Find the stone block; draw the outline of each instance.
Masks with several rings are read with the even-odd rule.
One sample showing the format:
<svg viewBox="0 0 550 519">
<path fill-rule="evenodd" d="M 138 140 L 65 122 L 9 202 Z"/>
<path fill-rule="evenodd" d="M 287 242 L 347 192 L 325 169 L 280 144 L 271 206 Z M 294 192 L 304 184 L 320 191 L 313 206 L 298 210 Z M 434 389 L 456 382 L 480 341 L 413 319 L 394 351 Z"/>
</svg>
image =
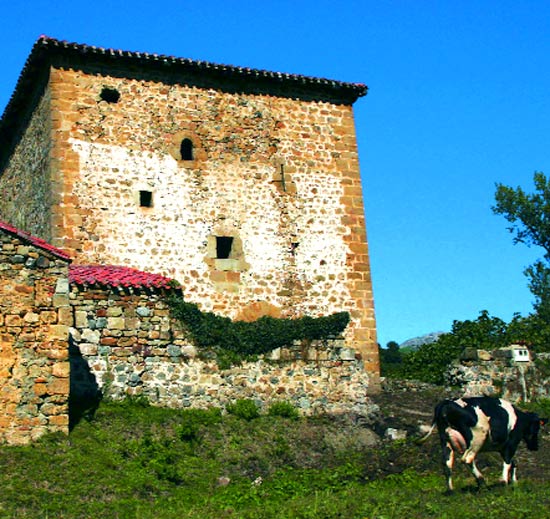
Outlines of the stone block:
<svg viewBox="0 0 550 519">
<path fill-rule="evenodd" d="M 97 344 L 84 343 L 80 343 L 78 346 L 79 349 L 81 354 L 85 356 L 92 356 L 97 355 L 98 351 L 98 347 Z"/>
<path fill-rule="evenodd" d="M 195 358 L 197 355 L 197 351 L 195 347 L 191 345 L 186 345 L 182 347 L 181 348 L 181 353 L 184 357 L 191 358 Z"/>
<path fill-rule="evenodd" d="M 133 337 L 121 337 L 123 338 L 119 338 L 117 342 L 117 346 L 127 348 L 129 348 L 136 344 L 137 338 Z"/>
<path fill-rule="evenodd" d="M 483 361 L 489 361 L 493 360 L 493 356 L 492 355 L 489 351 L 483 350 L 477 350 L 477 354 L 478 360 Z"/>
<path fill-rule="evenodd" d="M 32 312 L 27 312 L 24 317 L 24 320 L 26 324 L 34 324 L 39 322 L 40 320 L 40 315 L 36 313 Z"/>
<path fill-rule="evenodd" d="M 69 292 L 69 282 L 67 278 L 59 278 L 56 283 L 55 292 L 55 294 L 68 294 Z"/>
<path fill-rule="evenodd" d="M 355 350 L 350 348 L 342 348 L 342 349 L 339 356 L 341 360 L 348 361 L 354 361 L 355 359 Z"/>
<path fill-rule="evenodd" d="M 35 395 L 39 396 L 43 396 L 47 394 L 48 390 L 47 385 L 43 383 L 35 383 L 33 389 Z"/>
<path fill-rule="evenodd" d="M 102 329 L 107 327 L 108 323 L 108 321 L 106 317 L 98 317 L 95 321 L 95 327 L 98 329 Z"/>
<path fill-rule="evenodd" d="M 110 330 L 111 329 L 121 330 L 125 328 L 125 319 L 122 317 L 108 317 L 107 320 L 107 326 Z"/>
<path fill-rule="evenodd" d="M 47 351 L 47 355 L 48 359 L 55 360 L 65 360 L 69 358 L 68 348 L 66 347 L 62 347 L 64 348 L 52 348 Z"/>
<path fill-rule="evenodd" d="M 136 308 L 136 312 L 138 316 L 143 317 L 147 317 L 151 315 L 151 309 L 147 307 L 143 306 L 140 306 Z"/>
<path fill-rule="evenodd" d="M 58 325 L 51 325 L 49 328 L 49 335 L 51 339 L 68 340 L 69 334 L 69 327 L 66 325 L 56 324 Z"/>
<path fill-rule="evenodd" d="M 74 312 L 75 316 L 75 327 L 80 328 L 86 328 L 88 325 L 88 313 L 82 310 L 78 310 Z"/>
<path fill-rule="evenodd" d="M 114 307 L 109 307 L 106 311 L 106 316 L 109 317 L 119 317 L 121 316 L 123 312 L 121 307 L 119 306 L 112 306 Z"/>
<path fill-rule="evenodd" d="M 57 308 L 65 306 L 68 306 L 70 303 L 69 296 L 64 294 L 54 294 L 52 301 L 53 306 Z"/>
<path fill-rule="evenodd" d="M 48 421 L 50 425 L 53 425 L 66 430 L 65 432 L 68 432 L 69 421 L 69 417 L 68 414 L 62 414 L 58 415 L 54 415 L 49 417 Z"/>
<path fill-rule="evenodd" d="M 58 394 L 69 395 L 69 378 L 56 378 L 47 385 L 48 389 L 48 394 L 54 395 Z"/>
<path fill-rule="evenodd" d="M 463 361 L 473 361 L 477 360 L 477 348 L 471 347 L 465 347 L 460 356 L 460 360 Z"/>
<path fill-rule="evenodd" d="M 6 315 L 5 318 L 5 326 L 10 327 L 19 327 L 23 325 L 23 321 L 19 315 Z"/>
<path fill-rule="evenodd" d="M 56 312 L 54 311 L 42 311 L 40 314 L 40 321 L 43 323 L 51 324 L 55 324 L 57 322 L 58 316 Z M 61 323 L 64 324 L 68 324 L 66 323 Z"/>
<path fill-rule="evenodd" d="M 68 362 L 59 362 L 54 364 L 52 369 L 52 373 L 54 377 L 63 378 L 69 377 L 70 373 L 70 363 Z"/>
<path fill-rule="evenodd" d="M 92 330 L 88 328 L 85 328 L 81 333 L 81 340 L 85 342 L 95 344 L 99 344 L 101 335 L 99 331 L 97 330 Z"/>
</svg>

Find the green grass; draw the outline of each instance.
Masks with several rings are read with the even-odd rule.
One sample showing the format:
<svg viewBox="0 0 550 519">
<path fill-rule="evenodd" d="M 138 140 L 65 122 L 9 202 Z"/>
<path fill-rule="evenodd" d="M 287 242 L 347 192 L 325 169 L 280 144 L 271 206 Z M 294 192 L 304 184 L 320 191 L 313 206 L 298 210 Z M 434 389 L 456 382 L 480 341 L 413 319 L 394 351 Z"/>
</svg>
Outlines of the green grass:
<svg viewBox="0 0 550 519">
<path fill-rule="evenodd" d="M 177 518 L 267 518 L 341 518 L 345 519 L 436 518 L 550 518 L 550 497 L 546 483 L 524 480 L 514 489 L 493 486 L 479 492 L 473 492 L 471 478 L 464 472 L 456 477 L 457 494 L 444 495 L 444 481 L 437 462 L 429 458 L 430 454 L 409 443 L 401 442 L 374 449 L 350 440 L 361 428 L 351 422 L 327 418 L 315 419 L 262 415 L 252 420 L 229 414 L 222 416 L 218 411 L 174 410 L 149 407 L 132 401 L 123 403 L 102 403 L 93 420 L 80 422 L 68 437 L 54 434 L 29 447 L 0 447 L 0 518 L 110 518 L 162 519 Z M 347 436 L 349 441 L 337 443 L 338 434 Z M 222 476 L 231 480 L 225 487 L 219 483 Z"/>
</svg>

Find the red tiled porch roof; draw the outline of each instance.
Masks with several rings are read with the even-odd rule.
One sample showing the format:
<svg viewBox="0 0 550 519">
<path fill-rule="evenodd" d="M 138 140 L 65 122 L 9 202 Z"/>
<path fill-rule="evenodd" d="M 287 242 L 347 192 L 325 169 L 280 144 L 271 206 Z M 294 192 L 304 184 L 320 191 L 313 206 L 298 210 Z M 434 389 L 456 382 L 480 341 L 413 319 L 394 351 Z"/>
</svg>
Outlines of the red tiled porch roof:
<svg viewBox="0 0 550 519">
<path fill-rule="evenodd" d="M 7 223 L 0 220 L 0 229 L 23 240 L 28 243 L 61 259 L 68 261 L 72 261 L 71 257 L 64 251 L 50 244 L 44 240 L 19 229 Z"/>
<path fill-rule="evenodd" d="M 71 265 L 69 269 L 69 283 L 79 285 L 96 285 L 127 288 L 158 288 L 174 289 L 174 280 L 158 274 L 149 273 L 128 267 L 121 266 L 81 265 Z"/>
</svg>

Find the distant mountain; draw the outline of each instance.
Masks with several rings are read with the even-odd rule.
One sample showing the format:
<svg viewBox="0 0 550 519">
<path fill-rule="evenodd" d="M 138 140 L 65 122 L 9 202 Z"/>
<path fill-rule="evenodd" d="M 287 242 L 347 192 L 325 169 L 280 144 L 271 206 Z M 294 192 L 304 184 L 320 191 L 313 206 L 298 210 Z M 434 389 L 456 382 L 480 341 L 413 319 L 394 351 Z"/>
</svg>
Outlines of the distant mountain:
<svg viewBox="0 0 550 519">
<path fill-rule="evenodd" d="M 417 337 L 409 339 L 400 344 L 400 350 L 416 350 L 421 346 L 425 344 L 429 344 L 437 341 L 441 335 L 447 332 L 443 332 L 439 331 L 430 333 Z"/>
</svg>

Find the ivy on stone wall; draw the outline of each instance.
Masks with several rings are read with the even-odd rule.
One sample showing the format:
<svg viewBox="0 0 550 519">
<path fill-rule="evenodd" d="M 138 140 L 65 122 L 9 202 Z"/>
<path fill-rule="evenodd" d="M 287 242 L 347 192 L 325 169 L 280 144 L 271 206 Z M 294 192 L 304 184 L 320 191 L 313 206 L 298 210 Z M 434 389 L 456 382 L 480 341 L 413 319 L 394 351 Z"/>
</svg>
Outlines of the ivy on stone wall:
<svg viewBox="0 0 550 519">
<path fill-rule="evenodd" d="M 348 312 L 342 312 L 316 318 L 306 316 L 295 319 L 276 318 L 265 316 L 253 322 L 237 321 L 208 312 L 202 312 L 196 304 L 190 303 L 177 296 L 172 296 L 169 301 L 173 317 L 181 321 L 189 332 L 194 343 L 204 356 L 213 355 L 221 365 L 226 366 L 240 362 L 285 346 L 290 346 L 296 341 L 324 340 L 340 336 L 348 325 L 350 317 Z"/>
</svg>

